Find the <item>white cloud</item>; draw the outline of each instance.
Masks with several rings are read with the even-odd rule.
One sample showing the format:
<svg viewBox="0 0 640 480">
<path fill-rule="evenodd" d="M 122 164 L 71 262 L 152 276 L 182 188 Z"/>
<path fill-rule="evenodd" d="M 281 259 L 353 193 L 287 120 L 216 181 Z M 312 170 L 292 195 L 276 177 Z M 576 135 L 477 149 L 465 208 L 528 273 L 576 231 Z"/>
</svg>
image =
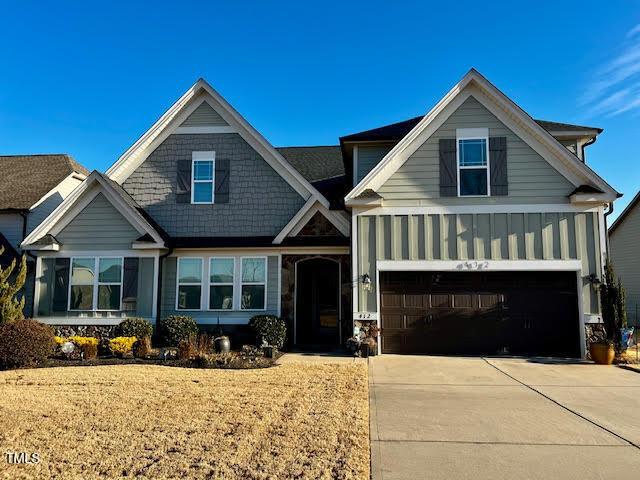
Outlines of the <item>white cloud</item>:
<svg viewBox="0 0 640 480">
<path fill-rule="evenodd" d="M 626 33 L 626 39 L 621 46 L 618 53 L 610 60 L 599 68 L 594 75 L 591 83 L 586 89 L 580 100 L 580 104 L 586 107 L 590 116 L 597 115 L 614 116 L 640 108 L 640 24 L 638 24 Z"/>
</svg>

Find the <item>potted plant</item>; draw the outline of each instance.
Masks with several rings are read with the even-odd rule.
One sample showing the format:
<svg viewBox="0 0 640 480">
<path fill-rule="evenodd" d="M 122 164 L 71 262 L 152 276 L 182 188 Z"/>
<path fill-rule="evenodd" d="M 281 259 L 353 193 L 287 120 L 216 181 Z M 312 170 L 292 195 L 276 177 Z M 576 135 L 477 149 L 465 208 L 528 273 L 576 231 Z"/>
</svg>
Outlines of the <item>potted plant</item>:
<svg viewBox="0 0 640 480">
<path fill-rule="evenodd" d="M 608 260 L 605 266 L 605 276 L 604 281 L 599 287 L 603 321 L 605 329 L 605 336 L 597 341 L 593 342 L 589 345 L 589 352 L 592 359 L 596 364 L 607 365 L 611 365 L 615 357 L 616 350 L 620 351 L 621 341 L 621 329 L 627 325 L 626 316 L 625 291 L 621 283 L 620 279 L 616 279 L 613 268 L 609 260 Z"/>
<path fill-rule="evenodd" d="M 214 345 L 216 353 L 229 353 L 231 348 L 230 340 L 228 336 L 223 335 L 217 336 L 214 340 Z"/>
<path fill-rule="evenodd" d="M 360 343 L 361 345 L 360 339 L 354 336 L 347 339 L 346 344 L 346 346 L 348 350 L 352 355 L 357 356 L 360 351 Z"/>
</svg>

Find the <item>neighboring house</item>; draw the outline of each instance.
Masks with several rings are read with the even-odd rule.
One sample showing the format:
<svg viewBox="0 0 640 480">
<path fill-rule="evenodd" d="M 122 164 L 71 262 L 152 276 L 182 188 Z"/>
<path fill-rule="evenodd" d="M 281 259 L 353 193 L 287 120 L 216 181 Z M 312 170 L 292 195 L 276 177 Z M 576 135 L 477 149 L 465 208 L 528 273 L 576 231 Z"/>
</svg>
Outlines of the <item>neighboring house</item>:
<svg viewBox="0 0 640 480">
<path fill-rule="evenodd" d="M 67 154 L 44 154 L 42 155 L 22 155 L 0 156 L 0 244 L 5 247 L 5 252 L 0 260 L 4 264 L 22 255 L 20 244 L 28 234 L 50 214 L 88 175 L 88 171 Z M 34 277 L 33 260 L 28 257 L 29 273 L 25 286 L 25 316 L 32 316 L 32 298 Z"/>
<path fill-rule="evenodd" d="M 640 326 L 640 206 L 640 193 L 639 191 L 629 204 L 612 224 L 609 230 L 609 243 L 611 259 L 616 273 L 621 279 L 626 292 L 626 298 L 628 317 L 628 321 L 630 325 Z"/>
<path fill-rule="evenodd" d="M 381 351 L 404 353 L 554 353 L 585 355 L 585 323 L 600 321 L 595 279 L 601 277 L 605 247 L 604 208 L 619 194 L 584 164 L 584 146 L 594 142 L 601 129 L 534 121 L 473 69 L 426 116 L 341 138 L 341 146 L 275 148 L 202 79 L 186 92 L 104 175 L 94 171 L 21 245 L 37 256 L 36 317 L 53 325 L 113 325 L 132 314 L 154 320 L 172 314 L 192 315 L 203 327 L 220 325 L 239 334 L 254 314 L 272 313 L 287 319 L 291 344 L 312 347 L 344 344 L 345 339 L 373 322 L 382 327 Z"/>
</svg>

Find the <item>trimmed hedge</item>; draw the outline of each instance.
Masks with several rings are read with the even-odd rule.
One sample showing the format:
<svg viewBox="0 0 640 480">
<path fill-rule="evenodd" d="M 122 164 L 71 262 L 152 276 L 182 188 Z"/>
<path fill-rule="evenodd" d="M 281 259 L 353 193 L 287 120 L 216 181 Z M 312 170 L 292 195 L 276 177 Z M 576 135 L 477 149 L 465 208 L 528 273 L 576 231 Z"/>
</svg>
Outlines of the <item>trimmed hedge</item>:
<svg viewBox="0 0 640 480">
<path fill-rule="evenodd" d="M 5 369 L 37 366 L 45 361 L 48 357 L 52 355 L 56 346 L 53 329 L 48 326 L 34 320 L 29 319 L 27 320 L 17 320 L 13 322 L 0 325 L 0 368 Z"/>
<path fill-rule="evenodd" d="M 280 349 L 285 345 L 287 327 L 285 320 L 282 319 L 274 315 L 256 315 L 250 319 L 249 325 L 254 330 L 256 338 L 256 345 L 261 346 L 264 344 Z"/>
<path fill-rule="evenodd" d="M 151 337 L 153 333 L 153 327 L 150 322 L 142 318 L 134 317 L 129 317 L 116 326 L 116 335 L 122 337 L 134 337 L 141 339 Z"/>
<path fill-rule="evenodd" d="M 180 342 L 187 341 L 191 338 L 197 336 L 198 332 L 198 328 L 196 323 L 192 317 L 172 315 L 161 320 L 158 326 L 158 331 L 161 343 L 165 346 L 179 346 Z"/>
</svg>

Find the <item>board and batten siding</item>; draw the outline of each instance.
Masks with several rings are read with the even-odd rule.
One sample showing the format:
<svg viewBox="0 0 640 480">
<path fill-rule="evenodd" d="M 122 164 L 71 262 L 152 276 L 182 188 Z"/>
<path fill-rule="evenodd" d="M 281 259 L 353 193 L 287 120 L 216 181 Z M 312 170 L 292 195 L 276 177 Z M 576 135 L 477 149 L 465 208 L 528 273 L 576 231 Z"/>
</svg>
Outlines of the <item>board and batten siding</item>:
<svg viewBox="0 0 640 480">
<path fill-rule="evenodd" d="M 393 147 L 395 145 L 390 143 L 391 144 L 363 145 L 358 145 L 357 155 L 356 176 L 356 184 L 360 182 L 384 157 Z"/>
<path fill-rule="evenodd" d="M 640 231 L 640 208 L 637 204 L 626 216 L 620 225 L 615 228 L 610 236 L 610 245 L 611 259 L 616 273 L 621 279 L 627 295 L 626 299 L 629 323 L 640 326 Z"/>
<path fill-rule="evenodd" d="M 558 213 L 493 213 L 459 214 L 389 215 L 358 215 L 358 275 L 369 274 L 372 280 L 376 278 L 376 260 L 581 260 L 582 266 L 584 312 L 597 314 L 599 307 L 597 295 L 585 277 L 591 273 L 601 276 L 600 243 L 598 212 L 562 212 Z M 376 312 L 377 287 L 368 292 L 359 287 L 359 311 Z"/>
<path fill-rule="evenodd" d="M 568 202 L 567 197 L 575 187 L 543 158 L 499 120 L 477 100 L 471 96 L 436 130 L 432 136 L 419 147 L 377 191 L 384 198 L 385 206 L 440 205 L 532 204 L 541 203 L 563 204 Z M 439 197 L 439 139 L 456 138 L 456 130 L 460 128 L 489 128 L 489 137 L 507 137 L 508 196 L 501 196 L 477 198 Z"/>
<path fill-rule="evenodd" d="M 267 283 L 266 287 L 267 307 L 265 311 L 247 310 L 217 311 L 205 310 L 198 311 L 192 310 L 176 310 L 176 291 L 177 257 L 168 257 L 163 260 L 161 318 L 171 315 L 189 315 L 199 324 L 216 324 L 219 320 L 220 324 L 246 324 L 253 315 L 269 314 L 278 315 L 280 299 L 279 294 L 279 256 L 267 256 Z M 205 277 L 202 286 L 204 292 L 205 306 L 208 302 L 209 295 L 208 291 L 209 285 Z M 204 254 L 198 258 L 204 258 L 205 263 L 208 258 L 217 254 Z M 262 255 L 245 255 L 249 257 Z"/>
<path fill-rule="evenodd" d="M 62 250 L 126 250 L 131 248 L 132 242 L 141 236 L 141 235 L 104 196 L 101 192 L 67 225 L 55 236 L 62 245 Z"/>
<path fill-rule="evenodd" d="M 193 111 L 181 125 L 185 127 L 190 126 L 226 126 L 229 124 L 205 101 Z"/>
</svg>

